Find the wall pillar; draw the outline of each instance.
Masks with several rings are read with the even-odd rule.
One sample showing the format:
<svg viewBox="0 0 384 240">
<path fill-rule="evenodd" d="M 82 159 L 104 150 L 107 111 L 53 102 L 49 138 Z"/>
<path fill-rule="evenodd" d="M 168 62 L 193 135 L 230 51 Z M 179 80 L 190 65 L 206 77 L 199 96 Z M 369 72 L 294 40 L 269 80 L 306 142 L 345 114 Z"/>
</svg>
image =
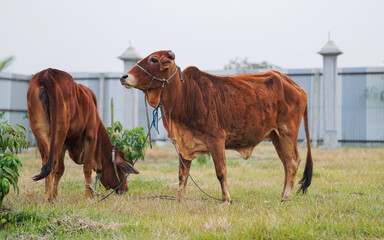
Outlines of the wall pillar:
<svg viewBox="0 0 384 240">
<path fill-rule="evenodd" d="M 124 122 L 123 124 L 125 128 L 130 129 L 135 128 L 139 126 L 139 89 L 130 89 L 124 91 Z M 134 48 L 130 45 L 127 50 L 119 57 L 124 63 L 124 73 L 131 69 L 141 58 Z"/>
<path fill-rule="evenodd" d="M 325 46 L 318 53 L 323 56 L 323 73 L 324 87 L 323 91 L 324 95 L 323 100 L 324 98 L 324 149 L 334 149 L 338 148 L 337 133 L 337 88 L 337 56 L 342 53 L 333 42 L 329 40 Z"/>
</svg>

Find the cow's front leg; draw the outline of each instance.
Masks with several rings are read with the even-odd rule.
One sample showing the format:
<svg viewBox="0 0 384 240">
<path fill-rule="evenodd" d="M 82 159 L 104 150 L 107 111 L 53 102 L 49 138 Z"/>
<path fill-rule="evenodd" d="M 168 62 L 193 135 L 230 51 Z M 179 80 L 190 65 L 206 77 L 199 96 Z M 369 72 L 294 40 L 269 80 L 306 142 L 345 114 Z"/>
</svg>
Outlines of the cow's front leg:
<svg viewBox="0 0 384 240">
<path fill-rule="evenodd" d="M 226 178 L 226 165 L 225 146 L 224 141 L 218 141 L 213 140 L 212 139 L 210 149 L 214 163 L 217 177 L 220 182 L 222 191 L 222 198 L 223 202 L 225 202 L 229 203 L 231 200 L 230 195 L 228 189 Z"/>
<path fill-rule="evenodd" d="M 179 160 L 179 185 L 178 192 L 176 200 L 179 201 L 183 200 L 185 194 L 186 188 L 187 180 L 189 176 L 188 172 L 190 171 L 191 162 L 193 161 L 187 160 L 186 160 L 180 157 Z M 184 162 L 181 162 L 182 161 Z"/>
<path fill-rule="evenodd" d="M 90 197 L 94 194 L 93 193 L 92 189 L 87 186 L 91 186 L 92 182 L 92 167 L 94 159 L 94 155 L 96 147 L 96 135 L 91 133 L 88 133 L 86 137 L 85 147 L 84 152 L 84 160 L 83 171 L 85 179 L 85 197 Z"/>
</svg>

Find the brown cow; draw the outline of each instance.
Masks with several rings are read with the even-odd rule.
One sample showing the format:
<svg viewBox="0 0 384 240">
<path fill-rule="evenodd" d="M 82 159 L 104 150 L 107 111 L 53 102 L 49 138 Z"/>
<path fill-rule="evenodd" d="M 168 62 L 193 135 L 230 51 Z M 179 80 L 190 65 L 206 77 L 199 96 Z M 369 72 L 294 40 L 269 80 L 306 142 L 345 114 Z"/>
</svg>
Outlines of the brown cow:
<svg viewBox="0 0 384 240">
<path fill-rule="evenodd" d="M 281 198 L 286 199 L 290 197 L 300 160 L 297 144 L 299 127 L 303 116 L 307 142 L 307 160 L 300 189 L 304 194 L 311 182 L 313 165 L 309 138 L 307 110 L 307 93 L 287 76 L 276 71 L 271 71 L 263 73 L 243 74 L 234 76 L 217 76 L 201 71 L 195 67 L 188 67 L 181 73 L 174 61 L 176 55 L 171 51 L 158 51 L 146 57 L 124 75 L 119 81 L 127 88 L 135 88 L 145 91 L 147 100 L 151 106 L 157 107 L 163 95 L 162 103 L 165 115 L 170 127 L 170 132 L 163 117 L 163 123 L 168 132 L 168 137 L 173 137 L 188 171 L 191 165 L 191 160 L 210 151 L 214 162 L 217 177 L 220 182 L 222 190 L 222 200 L 228 202 L 230 198 L 226 180 L 226 162 L 225 149 L 232 149 L 238 151 L 244 159 L 248 159 L 251 155 L 255 146 L 265 139 L 271 140 L 284 166 L 285 174 L 285 180 Z M 179 186 L 177 199 L 181 200 L 184 196 L 188 173 L 179 162 Z"/>
<path fill-rule="evenodd" d="M 34 177 L 35 181 L 45 178 L 45 190 L 44 201 L 52 201 L 56 198 L 59 181 L 64 172 L 64 156 L 67 149 L 73 161 L 78 164 L 83 164 L 83 170 L 85 178 L 85 196 L 92 196 L 91 180 L 92 169 L 101 174 L 100 181 L 107 189 L 117 187 L 124 178 L 126 173 L 130 170 L 131 166 L 124 157 L 124 153 L 119 149 L 115 147 L 115 163 L 112 162 L 112 155 L 113 147 L 106 129 L 101 121 L 97 111 L 96 97 L 90 89 L 80 84 L 75 83 L 71 75 L 65 72 L 54 69 L 46 69 L 34 75 L 31 79 L 27 95 L 29 120 L 32 131 L 36 138 L 37 145 L 41 155 L 43 167 L 40 174 Z M 128 191 L 128 183 L 124 182 L 118 192 Z M 133 169 L 133 173 L 138 173 L 137 169 Z"/>
</svg>

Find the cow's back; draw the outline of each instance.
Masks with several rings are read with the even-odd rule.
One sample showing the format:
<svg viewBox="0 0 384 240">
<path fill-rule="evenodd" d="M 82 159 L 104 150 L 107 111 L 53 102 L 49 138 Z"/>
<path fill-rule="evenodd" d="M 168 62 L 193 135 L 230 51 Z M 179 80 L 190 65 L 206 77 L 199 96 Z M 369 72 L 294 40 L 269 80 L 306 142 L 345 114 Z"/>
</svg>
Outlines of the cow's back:
<svg viewBox="0 0 384 240">
<path fill-rule="evenodd" d="M 247 132 L 254 124 L 257 129 L 264 129 L 276 126 L 277 121 L 289 116 L 291 112 L 306 105 L 306 92 L 287 76 L 276 71 L 271 71 L 263 73 L 243 74 L 232 76 L 221 77 L 202 72 L 195 68 L 189 68 L 182 73 L 186 75 L 189 82 L 185 84 L 184 90 L 180 97 L 187 100 L 178 103 L 184 111 L 179 114 L 180 121 L 184 124 L 192 124 L 190 128 L 204 128 L 204 132 L 208 132 L 216 125 L 228 133 L 242 129 Z M 302 104 L 304 98 L 304 104 Z"/>
<path fill-rule="evenodd" d="M 50 86 L 57 90 L 59 89 L 65 99 L 68 99 L 74 95 L 75 91 L 75 86 L 76 84 L 73 79 L 71 75 L 63 71 L 49 68 L 40 72 L 36 74 L 31 78 L 27 95 L 31 94 L 36 88 L 46 88 Z"/>
</svg>

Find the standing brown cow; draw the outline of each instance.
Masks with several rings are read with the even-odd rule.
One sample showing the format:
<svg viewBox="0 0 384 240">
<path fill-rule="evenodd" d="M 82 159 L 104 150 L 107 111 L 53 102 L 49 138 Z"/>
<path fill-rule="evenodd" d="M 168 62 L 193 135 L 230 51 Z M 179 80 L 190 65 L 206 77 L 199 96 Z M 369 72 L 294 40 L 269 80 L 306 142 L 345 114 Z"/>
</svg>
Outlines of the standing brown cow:
<svg viewBox="0 0 384 240">
<path fill-rule="evenodd" d="M 234 76 L 217 76 L 201 71 L 195 67 L 188 67 L 182 73 L 175 63 L 175 54 L 171 51 L 159 51 L 151 54 L 141 61 L 124 75 L 119 81 L 127 88 L 136 88 L 146 92 L 146 98 L 151 106 L 157 107 L 162 97 L 162 104 L 169 128 L 163 118 L 164 125 L 168 132 L 168 137 L 173 137 L 188 171 L 191 165 L 191 160 L 202 154 L 211 152 L 214 163 L 217 177 L 220 182 L 222 191 L 222 200 L 228 202 L 230 198 L 226 180 L 226 162 L 225 149 L 232 149 L 238 151 L 245 160 L 249 158 L 255 146 L 265 139 L 271 139 L 284 166 L 285 174 L 285 180 L 281 198 L 286 199 L 290 197 L 300 160 L 297 144 L 299 127 L 303 116 L 307 142 L 307 160 L 300 189 L 304 193 L 311 182 L 313 165 L 311 154 L 307 112 L 307 93 L 287 76 L 276 71 L 271 71 L 263 73 L 243 74 Z M 179 162 L 179 187 L 177 199 L 180 200 L 184 196 L 188 173 Z"/>
<path fill-rule="evenodd" d="M 99 173 L 101 183 L 107 188 L 116 188 L 124 178 L 126 173 L 130 170 L 131 166 L 124 157 L 124 153 L 119 149 L 112 146 L 109 136 L 98 114 L 97 109 L 96 97 L 90 89 L 80 84 L 75 83 L 71 75 L 65 72 L 54 69 L 46 69 L 34 75 L 31 79 L 27 95 L 29 120 L 32 131 L 36 138 L 37 145 L 41 155 L 43 167 L 40 174 L 34 177 L 35 181 L 45 178 L 45 190 L 44 201 L 52 201 L 56 198 L 59 181 L 64 172 L 64 156 L 67 149 L 73 161 L 78 164 L 82 164 L 85 178 L 85 195 L 90 196 L 94 193 L 91 184 L 92 169 Z M 117 192 L 123 192 L 128 190 L 128 183 L 124 182 Z M 137 170 L 133 168 L 133 173 L 139 174 Z M 115 158 L 111 157 L 114 152 Z"/>
</svg>

